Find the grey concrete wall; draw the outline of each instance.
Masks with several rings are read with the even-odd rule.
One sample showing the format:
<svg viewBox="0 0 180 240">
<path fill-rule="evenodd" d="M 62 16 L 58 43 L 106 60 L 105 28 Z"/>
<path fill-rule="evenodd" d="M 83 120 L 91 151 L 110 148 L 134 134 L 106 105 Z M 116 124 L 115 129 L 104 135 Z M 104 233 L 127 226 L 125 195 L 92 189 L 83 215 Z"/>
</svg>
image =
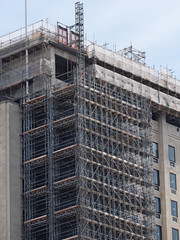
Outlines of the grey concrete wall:
<svg viewBox="0 0 180 240">
<path fill-rule="evenodd" d="M 180 153 L 180 132 L 177 127 L 167 123 L 166 122 L 165 112 L 159 118 L 159 122 L 153 121 L 152 132 L 153 140 L 159 144 L 159 162 L 154 164 L 153 168 L 159 170 L 160 176 L 160 186 L 159 191 L 155 191 L 155 196 L 161 198 L 161 211 L 160 218 L 155 218 L 155 224 L 162 226 L 162 240 L 172 240 L 172 228 L 178 229 L 180 231 L 179 219 L 180 213 L 180 208 L 179 204 L 180 200 L 180 171 L 180 163 L 179 159 Z M 173 220 L 171 213 L 171 200 L 177 201 L 178 205 L 178 215 L 177 222 Z M 174 167 L 170 165 L 168 153 L 168 145 L 175 147 L 175 157 L 176 161 Z M 170 182 L 170 172 L 176 174 L 177 189 L 175 194 L 171 193 Z"/>
<path fill-rule="evenodd" d="M 22 215 L 21 210 L 21 181 L 20 174 L 21 152 L 21 143 L 20 139 L 21 129 L 21 115 L 20 108 L 16 104 L 5 101 L 0 103 L 0 240 L 17 240 L 21 239 L 21 217 Z"/>
</svg>

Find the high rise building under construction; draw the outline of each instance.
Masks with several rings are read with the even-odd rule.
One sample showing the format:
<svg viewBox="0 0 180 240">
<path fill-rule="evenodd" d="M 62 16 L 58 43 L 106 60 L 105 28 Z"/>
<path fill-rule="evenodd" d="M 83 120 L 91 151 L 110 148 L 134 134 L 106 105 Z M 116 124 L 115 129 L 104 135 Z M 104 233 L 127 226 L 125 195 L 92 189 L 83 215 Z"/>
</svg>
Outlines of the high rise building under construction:
<svg viewBox="0 0 180 240">
<path fill-rule="evenodd" d="M 180 140 L 180 81 L 172 77 L 168 70 L 159 72 L 145 65 L 145 54 L 136 50 L 131 46 L 118 52 L 114 52 L 88 41 L 84 45 L 84 30 L 83 5 L 79 1 L 75 5 L 75 25 L 67 26 L 59 23 L 55 26 L 41 21 L 29 26 L 26 31 L 22 29 L 4 36 L 0 37 L 0 190 L 0 240 L 7 240 L 81 240 L 151 240 L 179 240 L 179 207 L 180 195 L 179 188 L 180 176 L 179 172 Z"/>
</svg>

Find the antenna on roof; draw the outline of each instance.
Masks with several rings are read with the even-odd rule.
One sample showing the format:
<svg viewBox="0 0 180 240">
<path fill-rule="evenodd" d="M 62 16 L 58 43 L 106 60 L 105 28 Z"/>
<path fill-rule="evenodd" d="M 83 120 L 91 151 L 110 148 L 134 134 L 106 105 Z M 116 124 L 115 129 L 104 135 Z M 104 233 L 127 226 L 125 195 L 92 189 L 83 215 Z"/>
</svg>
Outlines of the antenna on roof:
<svg viewBox="0 0 180 240">
<path fill-rule="evenodd" d="M 25 28 L 26 42 L 26 52 L 25 50 L 26 56 L 26 94 L 28 98 L 29 90 L 28 75 L 28 51 L 27 44 L 28 32 L 27 34 L 28 30 L 27 15 L 27 0 L 25 0 Z"/>
</svg>

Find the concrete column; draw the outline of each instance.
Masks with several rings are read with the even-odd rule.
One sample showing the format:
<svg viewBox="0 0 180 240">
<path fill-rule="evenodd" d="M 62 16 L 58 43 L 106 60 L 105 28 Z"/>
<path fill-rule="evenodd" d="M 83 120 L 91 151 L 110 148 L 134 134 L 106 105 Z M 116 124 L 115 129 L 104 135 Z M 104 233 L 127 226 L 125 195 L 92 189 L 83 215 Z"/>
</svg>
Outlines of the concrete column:
<svg viewBox="0 0 180 240">
<path fill-rule="evenodd" d="M 56 73 L 55 68 L 56 67 L 55 64 L 55 50 L 52 46 L 50 49 L 50 55 L 51 63 L 50 61 L 51 69 L 51 78 L 52 84 L 57 84 L 57 80 L 55 76 Z"/>
<path fill-rule="evenodd" d="M 16 104 L 5 101 L 0 103 L 0 240 L 21 240 L 21 219 L 22 215 L 21 204 L 21 183 L 20 174 L 21 152 L 21 143 L 20 139 L 21 129 L 21 115 L 20 108 Z"/>
<path fill-rule="evenodd" d="M 0 75 L 2 72 L 2 59 L 0 59 Z"/>
<path fill-rule="evenodd" d="M 163 112 L 159 118 L 159 149 L 160 169 L 160 178 L 161 200 L 162 222 L 163 226 L 162 233 L 162 239 L 165 240 L 170 240 L 171 238 L 171 227 L 170 223 L 167 219 L 171 219 L 171 210 L 168 196 L 169 194 L 168 187 L 170 183 L 169 182 L 169 173 L 168 169 L 169 169 L 168 149 L 168 127 L 166 121 L 166 117 L 164 113 Z"/>
</svg>

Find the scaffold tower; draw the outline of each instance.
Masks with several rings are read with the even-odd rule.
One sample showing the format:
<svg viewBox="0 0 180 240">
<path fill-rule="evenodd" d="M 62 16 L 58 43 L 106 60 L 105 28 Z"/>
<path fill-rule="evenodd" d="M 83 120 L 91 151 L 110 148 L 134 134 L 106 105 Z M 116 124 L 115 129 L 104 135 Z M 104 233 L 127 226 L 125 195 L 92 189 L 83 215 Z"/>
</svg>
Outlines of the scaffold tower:
<svg viewBox="0 0 180 240">
<path fill-rule="evenodd" d="M 96 69 L 97 62 L 95 49 L 93 51 L 92 58 L 88 60 L 84 44 L 84 25 L 83 4 L 78 1 L 75 5 L 75 41 L 70 43 L 61 37 L 68 35 L 68 28 L 62 28 L 60 37 L 59 27 L 54 33 L 42 26 L 29 34 L 28 39 L 22 40 L 17 44 L 22 53 L 17 53 L 17 45 L 11 45 L 10 50 L 14 53 L 13 57 L 4 57 L 2 81 L 8 81 L 7 86 L 0 89 L 1 94 L 20 104 L 22 108 L 22 143 L 23 213 L 23 240 L 30 240 L 125 240 L 154 240 L 154 210 L 153 177 L 151 141 L 151 99 L 140 92 L 136 93 L 116 84 L 115 65 L 107 66 L 114 74 L 114 82 L 110 82 L 106 76 L 106 64 L 104 60 L 104 75 L 98 76 Z M 76 60 L 68 59 L 65 66 L 61 57 L 61 69 L 69 69 L 62 75 L 56 76 L 52 69 L 52 64 L 50 46 L 56 47 L 62 51 L 70 52 Z M 28 76 L 23 75 L 25 68 L 25 47 L 27 47 L 29 55 Z M 27 99 L 25 88 L 26 80 L 29 84 L 29 90 Z M 2 56 L 6 55 L 7 48 L 3 48 Z M 15 70 L 10 68 L 15 65 Z"/>
</svg>

